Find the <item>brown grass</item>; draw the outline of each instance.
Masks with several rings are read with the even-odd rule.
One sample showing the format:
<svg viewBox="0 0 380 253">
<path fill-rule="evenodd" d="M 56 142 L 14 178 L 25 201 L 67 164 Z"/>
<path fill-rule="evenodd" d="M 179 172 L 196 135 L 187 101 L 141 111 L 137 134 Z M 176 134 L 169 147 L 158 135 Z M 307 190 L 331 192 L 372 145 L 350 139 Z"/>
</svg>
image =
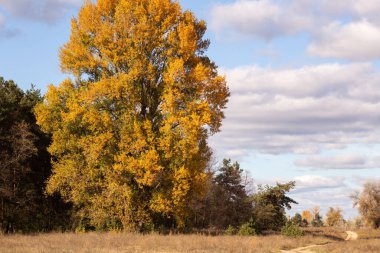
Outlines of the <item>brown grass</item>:
<svg viewBox="0 0 380 253">
<path fill-rule="evenodd" d="M 358 239 L 360 240 L 353 241 L 341 242 L 333 243 L 323 246 L 324 247 L 315 248 L 315 252 L 318 253 L 379 253 L 380 251 L 380 239 L 372 239 L 368 240 Z"/>
<path fill-rule="evenodd" d="M 380 230 L 366 229 L 362 230 L 356 231 L 359 236 L 358 240 L 352 241 L 344 241 L 331 243 L 322 247 L 315 248 L 314 251 L 317 253 L 380 253 Z"/>
<path fill-rule="evenodd" d="M 119 233 L 96 233 L 78 234 L 68 233 L 62 234 L 56 233 L 32 235 L 22 235 L 0 236 L 0 253 L 7 253 L 120 253 L 176 253 L 178 252 L 191 253 L 277 253 L 284 249 L 287 250 L 303 246 L 314 244 L 323 245 L 310 250 L 319 253 L 369 253 L 380 252 L 380 230 L 363 230 L 357 231 L 360 237 L 357 241 L 343 241 L 346 236 L 343 229 L 329 228 L 305 228 L 306 236 L 298 238 L 289 238 L 279 235 L 257 236 L 250 237 L 230 236 L 183 235 L 158 235 L 154 234 L 146 235 Z"/>
<path fill-rule="evenodd" d="M 170 235 L 166 236 L 158 235 L 143 235 L 118 233 L 89 233 L 87 234 L 41 234 L 33 236 L 16 235 L 8 236 L 0 236 L 0 252 L 5 253 L 93 253 L 112 253 L 121 252 L 132 253 L 136 252 L 163 253 L 185 252 L 198 253 L 247 253 L 254 252 L 267 253 L 278 252 L 282 249 L 290 249 L 311 244 L 324 244 L 332 241 L 324 237 L 314 236 L 310 235 L 294 239 L 276 235 L 261 237 L 257 236 L 251 237 L 227 236 L 182 235 Z"/>
</svg>

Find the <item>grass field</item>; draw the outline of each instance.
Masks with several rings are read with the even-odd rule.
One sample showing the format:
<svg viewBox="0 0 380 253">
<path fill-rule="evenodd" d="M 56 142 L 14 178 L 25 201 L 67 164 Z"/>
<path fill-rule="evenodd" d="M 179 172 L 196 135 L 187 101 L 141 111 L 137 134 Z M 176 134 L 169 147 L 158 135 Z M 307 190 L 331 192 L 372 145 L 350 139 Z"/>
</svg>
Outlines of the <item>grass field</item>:
<svg viewBox="0 0 380 253">
<path fill-rule="evenodd" d="M 376 252 L 380 252 L 380 231 L 363 231 L 358 233 L 363 237 L 356 241 L 347 242 L 343 240 L 344 234 L 341 230 L 321 229 L 307 229 L 306 236 L 298 238 L 289 238 L 278 235 L 244 237 L 236 236 L 216 236 L 194 235 L 169 235 L 165 236 L 153 234 L 147 235 L 120 233 L 100 233 L 72 234 L 68 233 L 62 234 L 58 233 L 31 235 L 20 235 L 0 236 L 0 253 L 113 253 L 120 252 L 133 253 L 137 252 L 162 253 L 175 253 L 180 252 L 203 253 L 274 253 L 299 247 L 314 244 L 324 245 L 311 250 L 320 253 L 337 253 Z"/>
</svg>

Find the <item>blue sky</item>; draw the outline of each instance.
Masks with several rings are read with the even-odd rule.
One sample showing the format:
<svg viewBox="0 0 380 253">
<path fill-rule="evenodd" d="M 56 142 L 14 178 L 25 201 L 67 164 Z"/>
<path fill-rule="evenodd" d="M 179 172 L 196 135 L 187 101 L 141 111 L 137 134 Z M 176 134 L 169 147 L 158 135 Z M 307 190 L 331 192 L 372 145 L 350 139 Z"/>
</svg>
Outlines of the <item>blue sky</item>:
<svg viewBox="0 0 380 253">
<path fill-rule="evenodd" d="M 229 157 L 240 162 L 243 168 L 249 172 L 257 184 L 281 182 L 296 180 L 297 188 L 292 195 L 300 204 L 293 210 L 300 211 L 319 205 L 324 213 L 329 206 L 342 208 L 347 218 L 357 215 L 348 196 L 354 191 L 359 190 L 364 181 L 379 179 L 380 159 L 380 71 L 379 67 L 380 49 L 380 1 L 374 0 L 281 0 L 195 0 L 189 1 L 181 0 L 182 8 L 192 10 L 198 17 L 206 20 L 209 28 L 206 36 L 212 40 L 208 55 L 218 64 L 221 73 L 225 74 L 232 94 L 221 133 L 212 137 L 210 142 L 218 159 Z M 70 32 L 70 18 L 76 15 L 82 0 L 0 0 L 0 76 L 14 80 L 25 90 L 33 83 L 44 92 L 49 83 L 57 85 L 67 77 L 59 71 L 58 49 L 68 40 Z"/>
</svg>

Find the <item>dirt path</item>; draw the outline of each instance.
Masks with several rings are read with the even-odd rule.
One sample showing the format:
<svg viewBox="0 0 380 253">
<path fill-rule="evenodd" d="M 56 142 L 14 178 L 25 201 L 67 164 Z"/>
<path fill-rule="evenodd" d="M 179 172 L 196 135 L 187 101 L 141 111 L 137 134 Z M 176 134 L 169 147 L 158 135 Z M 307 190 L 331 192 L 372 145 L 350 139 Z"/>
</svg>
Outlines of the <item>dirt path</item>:
<svg viewBox="0 0 380 253">
<path fill-rule="evenodd" d="M 310 249 L 321 246 L 323 245 L 308 245 L 310 246 L 302 247 L 290 250 L 282 250 L 281 253 L 315 253 Z M 346 241 L 352 240 L 356 240 L 358 239 L 358 235 L 356 232 L 350 231 L 346 231 L 347 235 Z"/>
<path fill-rule="evenodd" d="M 354 240 L 358 239 L 358 234 L 356 232 L 350 231 L 346 231 L 347 235 L 347 238 L 345 239 L 346 241 L 350 240 Z"/>
<path fill-rule="evenodd" d="M 297 249 L 286 250 L 282 250 L 281 253 L 313 253 L 315 252 L 311 251 L 311 248 L 314 248 L 322 245 L 310 245 L 306 247 L 295 248 Z"/>
</svg>

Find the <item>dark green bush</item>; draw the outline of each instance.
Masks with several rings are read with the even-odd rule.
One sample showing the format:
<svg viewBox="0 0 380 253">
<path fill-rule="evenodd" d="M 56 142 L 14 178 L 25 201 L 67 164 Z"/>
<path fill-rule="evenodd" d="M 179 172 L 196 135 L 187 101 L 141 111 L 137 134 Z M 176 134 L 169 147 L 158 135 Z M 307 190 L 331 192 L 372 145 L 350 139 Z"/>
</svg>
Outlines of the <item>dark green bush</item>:
<svg viewBox="0 0 380 253">
<path fill-rule="evenodd" d="M 257 234 L 252 224 L 252 223 L 248 222 L 250 223 L 246 223 L 242 225 L 241 226 L 238 232 L 238 235 L 243 236 L 250 236 L 255 235 Z"/>
<path fill-rule="evenodd" d="M 298 226 L 300 225 L 296 225 L 290 222 L 289 222 L 282 228 L 281 233 L 282 235 L 290 237 L 299 237 L 304 235 L 304 231 Z"/>
<path fill-rule="evenodd" d="M 230 224 L 226 230 L 225 230 L 224 234 L 227 235 L 235 235 L 237 233 L 237 229 L 231 225 Z"/>
</svg>

